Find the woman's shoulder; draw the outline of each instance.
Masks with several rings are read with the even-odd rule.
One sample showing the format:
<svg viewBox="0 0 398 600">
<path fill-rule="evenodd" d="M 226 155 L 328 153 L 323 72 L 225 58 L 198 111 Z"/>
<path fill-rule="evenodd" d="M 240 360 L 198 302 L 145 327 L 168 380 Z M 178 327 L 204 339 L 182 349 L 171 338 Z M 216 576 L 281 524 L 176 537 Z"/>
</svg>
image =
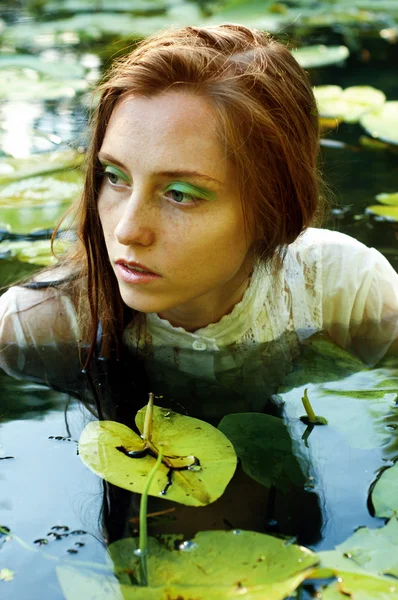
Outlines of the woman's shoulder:
<svg viewBox="0 0 398 600">
<path fill-rule="evenodd" d="M 0 341 L 1 345 L 12 343 L 16 343 L 22 346 L 31 344 L 38 345 L 46 344 L 55 340 L 65 343 L 74 341 L 78 338 L 76 312 L 71 297 L 55 285 L 48 285 L 43 281 L 36 281 L 26 286 L 14 286 L 8 289 L 0 298 Z"/>
</svg>

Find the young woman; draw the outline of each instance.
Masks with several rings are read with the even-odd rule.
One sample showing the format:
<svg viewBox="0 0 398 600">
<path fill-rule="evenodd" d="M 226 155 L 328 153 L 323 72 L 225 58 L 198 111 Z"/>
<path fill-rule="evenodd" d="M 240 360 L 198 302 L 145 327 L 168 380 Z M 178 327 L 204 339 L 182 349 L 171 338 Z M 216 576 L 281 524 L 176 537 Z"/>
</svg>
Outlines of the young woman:
<svg viewBox="0 0 398 600">
<path fill-rule="evenodd" d="M 225 413 L 261 409 L 289 371 L 303 341 L 317 331 L 325 331 L 335 343 L 372 365 L 394 348 L 398 334 L 398 276 L 382 254 L 340 233 L 310 227 L 319 219 L 322 194 L 317 164 L 319 137 L 316 105 L 308 77 L 286 48 L 266 34 L 236 24 L 211 27 L 191 27 L 164 31 L 148 39 L 114 65 L 101 89 L 102 94 L 92 122 L 92 140 L 88 153 L 85 187 L 77 212 L 78 245 L 54 270 L 38 276 L 30 285 L 11 288 L 0 300 L 0 364 L 11 375 L 35 377 L 62 388 L 60 381 L 82 371 L 92 374 L 102 359 L 108 377 L 117 363 L 124 365 L 124 377 L 135 382 L 141 371 L 147 375 L 146 390 L 167 396 L 191 414 L 217 420 Z M 125 410 L 133 416 L 133 397 L 124 397 Z M 98 393 L 99 381 L 90 379 Z"/>
</svg>

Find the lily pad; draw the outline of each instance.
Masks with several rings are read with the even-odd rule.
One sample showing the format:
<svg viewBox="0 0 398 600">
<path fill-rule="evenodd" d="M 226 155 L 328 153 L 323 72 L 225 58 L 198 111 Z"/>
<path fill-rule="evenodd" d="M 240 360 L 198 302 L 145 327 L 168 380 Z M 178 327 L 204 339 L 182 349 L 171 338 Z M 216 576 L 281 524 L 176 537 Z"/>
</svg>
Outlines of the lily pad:
<svg viewBox="0 0 398 600">
<path fill-rule="evenodd" d="M 45 75 L 41 75 L 36 69 L 15 67 L 9 67 L 1 70 L 2 85 L 0 91 L 0 100 L 30 100 L 35 101 L 45 99 L 71 98 L 75 96 L 77 92 L 81 92 L 87 90 L 88 86 L 88 82 L 83 79 L 56 79 Z"/>
<path fill-rule="evenodd" d="M 301 469 L 292 451 L 291 437 L 282 419 L 273 416 L 260 413 L 240 413 L 226 415 L 219 424 L 219 428 L 233 444 L 236 452 L 242 463 L 243 470 L 256 481 L 267 487 L 274 485 L 284 491 L 291 489 L 291 485 L 302 486 L 305 482 Z"/>
<path fill-rule="evenodd" d="M 204 506 L 214 501 L 222 495 L 236 468 L 236 455 L 231 443 L 222 432 L 205 422 L 154 406 L 151 430 L 151 443 L 155 449 L 161 443 L 164 453 L 164 458 L 150 487 L 150 495 L 192 506 Z M 83 462 L 98 475 L 113 484 L 134 492 L 143 493 L 148 475 L 157 460 L 152 454 L 145 452 L 143 439 L 126 426 L 112 421 L 90 422 L 84 430 L 79 441 L 79 454 Z M 145 407 L 136 414 L 136 424 L 139 430 L 144 433 Z M 127 455 L 130 452 L 138 453 L 136 458 Z"/>
<path fill-rule="evenodd" d="M 22 262 L 34 265 L 49 266 L 55 264 L 57 260 L 56 256 L 62 254 L 66 250 L 67 244 L 60 240 L 56 240 L 54 246 L 55 256 L 51 253 L 51 240 L 43 240 L 31 241 L 25 240 L 23 241 L 13 241 L 0 243 L 0 259 L 13 259 Z"/>
<path fill-rule="evenodd" d="M 326 66 L 334 64 L 341 64 L 349 55 L 349 49 L 345 46 L 335 46 L 315 45 L 297 49 L 292 51 L 292 54 L 297 61 L 303 68 L 307 69 Z"/>
<path fill-rule="evenodd" d="M 13 233 L 22 234 L 29 234 L 36 230 L 53 229 L 63 215 L 70 204 L 79 197 L 82 189 L 82 174 L 77 171 L 65 171 L 53 175 L 30 177 L 4 185 L 0 192 L 0 207 L 1 211 L 0 222 L 0 229 Z"/>
<path fill-rule="evenodd" d="M 368 207 L 367 206 L 366 211 L 377 216 L 382 217 L 389 221 L 398 221 L 398 206 L 393 205 L 391 206 L 376 205 L 372 205 Z"/>
<path fill-rule="evenodd" d="M 220 5 L 215 4 L 212 8 L 213 14 L 207 21 L 212 24 L 218 24 L 227 22 L 240 23 L 246 26 L 255 28 L 273 33 L 290 24 L 296 19 L 299 13 L 299 9 L 291 9 L 282 4 L 278 4 L 271 0 L 228 0 Z"/>
<path fill-rule="evenodd" d="M 398 522 L 395 516 L 384 527 L 377 529 L 371 529 L 364 527 L 359 528 L 352 536 L 336 547 L 334 551 L 319 552 L 319 554 L 323 568 L 328 568 L 340 576 L 340 572 L 349 572 L 379 576 L 390 575 L 398 577 Z"/>
<path fill-rule="evenodd" d="M 317 102 L 319 113 L 323 118 L 336 118 L 351 123 L 357 122 L 362 116 L 368 112 L 384 105 L 386 98 L 383 92 L 370 86 L 352 86 L 343 90 L 340 86 L 328 85 L 314 87 L 314 92 Z"/>
<path fill-rule="evenodd" d="M 139 558 L 134 555 L 137 545 L 137 539 L 124 539 L 111 544 L 109 551 L 115 565 L 115 572 L 122 584 L 122 590 L 124 599 L 144 600 L 148 599 L 165 600 L 169 598 L 195 598 L 195 600 L 218 600 L 244 596 L 253 599 L 281 600 L 292 593 L 307 576 L 318 562 L 317 555 L 302 546 L 284 544 L 284 540 L 267 535 L 249 531 L 236 530 L 232 531 L 210 531 L 200 532 L 189 542 L 179 542 L 178 549 L 173 549 L 174 543 L 178 543 L 178 538 L 162 536 L 160 540 L 149 537 L 148 568 L 148 588 L 125 585 L 129 581 L 123 573 L 133 573 L 139 579 Z"/>
<path fill-rule="evenodd" d="M 19 179 L 39 175 L 50 174 L 63 170 L 74 169 L 82 165 L 84 159 L 84 155 L 74 150 L 67 150 L 65 151 L 58 151 L 33 155 L 27 158 L 7 158 L 0 160 L 0 185 L 6 184 Z"/>
<path fill-rule="evenodd" d="M 84 77 L 85 69 L 75 60 L 62 60 L 62 69 L 59 68 L 59 61 L 51 60 L 46 60 L 41 57 L 28 54 L 0 54 L 0 71 L 2 75 L 6 75 L 5 69 L 13 68 L 17 67 L 21 69 L 29 69 L 56 79 L 76 79 Z"/>
<path fill-rule="evenodd" d="M 396 583 L 393 579 L 382 578 L 373 576 L 358 574 L 341 572 L 339 575 L 339 580 L 328 587 L 320 596 L 321 600 L 347 600 L 348 597 L 357 600 L 398 600 L 398 587 Z"/>
<path fill-rule="evenodd" d="M 376 194 L 376 199 L 383 204 L 393 206 L 398 206 L 398 192 L 394 193 L 381 193 L 377 195 Z"/>
<path fill-rule="evenodd" d="M 398 461 L 393 466 L 386 469 L 382 472 L 373 489 L 371 496 L 372 503 L 377 517 L 388 518 L 398 514 Z M 398 578 L 398 560 L 397 562 L 396 574 Z"/>
<path fill-rule="evenodd" d="M 398 144 L 398 101 L 388 101 L 379 109 L 369 112 L 360 118 L 360 124 L 372 137 L 377 138 L 385 142 L 392 144 Z"/>
</svg>

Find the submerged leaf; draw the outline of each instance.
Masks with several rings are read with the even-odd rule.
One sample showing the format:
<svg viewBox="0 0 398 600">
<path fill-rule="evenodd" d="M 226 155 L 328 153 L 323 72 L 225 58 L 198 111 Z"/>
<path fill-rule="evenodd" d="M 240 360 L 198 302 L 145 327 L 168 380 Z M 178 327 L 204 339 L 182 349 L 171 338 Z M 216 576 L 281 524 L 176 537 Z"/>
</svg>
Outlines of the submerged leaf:
<svg viewBox="0 0 398 600">
<path fill-rule="evenodd" d="M 382 472 L 373 489 L 371 496 L 372 503 L 377 517 L 388 518 L 398 514 L 398 461 L 393 466 L 386 469 Z M 398 576 L 398 567 L 397 569 L 397 578 Z"/>
<path fill-rule="evenodd" d="M 361 117 L 360 122 L 363 128 L 367 131 L 374 137 L 391 144 L 398 144 L 398 101 L 388 101 L 380 108 L 370 112 Z"/>
<path fill-rule="evenodd" d="M 214 600 L 246 596 L 254 599 L 281 600 L 293 592 L 306 577 L 318 561 L 317 555 L 303 547 L 292 544 L 286 545 L 284 540 L 267 535 L 249 531 L 235 530 L 237 531 L 207 531 L 198 533 L 190 542 L 181 542 L 178 549 L 173 549 L 173 539 L 163 535 L 160 540 L 149 537 L 148 572 L 149 588 L 122 585 L 124 599 L 145 600 L 152 598 L 159 600 L 166 600 L 171 597 L 192 598 L 196 600 Z M 137 539 L 123 539 L 112 544 L 109 548 L 110 554 L 115 564 L 115 571 L 123 584 L 123 573 L 139 574 L 139 558 L 134 555 L 137 545 Z"/>
<path fill-rule="evenodd" d="M 242 463 L 243 470 L 256 481 L 267 487 L 274 485 L 281 490 L 288 490 L 293 485 L 299 486 L 304 484 L 304 478 L 296 457 L 293 455 L 291 438 L 285 424 L 282 419 L 273 416 L 260 413 L 240 413 L 226 415 L 219 424 L 219 428 L 232 442 L 236 452 Z"/>
<path fill-rule="evenodd" d="M 303 68 L 310 68 L 321 67 L 333 64 L 338 64 L 344 61 L 350 54 L 349 49 L 345 46 L 335 46 L 315 45 L 297 49 L 292 51 L 292 54 Z"/>
<path fill-rule="evenodd" d="M 211 503 L 222 495 L 236 468 L 236 454 L 230 441 L 217 429 L 205 422 L 154 406 L 151 436 L 152 446 L 163 445 L 164 459 L 151 485 L 150 494 L 191 506 L 201 506 Z M 157 458 L 146 452 L 144 440 L 127 427 L 113 421 L 90 422 L 84 430 L 79 441 L 79 454 L 84 463 L 92 470 L 107 481 L 134 492 L 143 493 L 147 477 Z M 136 425 L 143 433 L 146 407 L 136 414 Z M 139 452 L 143 457 L 132 458 L 128 456 L 128 452 Z M 171 471 L 165 462 L 169 460 L 173 467 Z M 186 467 L 191 464 L 192 470 Z M 185 470 L 177 470 L 183 466 Z"/>
</svg>

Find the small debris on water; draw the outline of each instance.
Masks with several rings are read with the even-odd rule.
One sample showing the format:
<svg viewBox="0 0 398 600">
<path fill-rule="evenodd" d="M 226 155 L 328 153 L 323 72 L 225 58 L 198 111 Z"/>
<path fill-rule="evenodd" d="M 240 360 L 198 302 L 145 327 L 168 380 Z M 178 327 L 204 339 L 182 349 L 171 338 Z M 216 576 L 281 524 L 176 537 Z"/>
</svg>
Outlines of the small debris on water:
<svg viewBox="0 0 398 600">
<path fill-rule="evenodd" d="M 67 549 L 67 553 L 72 554 L 77 554 L 78 552 L 79 551 L 73 548 L 70 549 Z"/>
<path fill-rule="evenodd" d="M 33 543 L 40 546 L 48 544 L 48 539 L 44 538 L 38 538 L 40 539 L 36 539 Z"/>
</svg>

